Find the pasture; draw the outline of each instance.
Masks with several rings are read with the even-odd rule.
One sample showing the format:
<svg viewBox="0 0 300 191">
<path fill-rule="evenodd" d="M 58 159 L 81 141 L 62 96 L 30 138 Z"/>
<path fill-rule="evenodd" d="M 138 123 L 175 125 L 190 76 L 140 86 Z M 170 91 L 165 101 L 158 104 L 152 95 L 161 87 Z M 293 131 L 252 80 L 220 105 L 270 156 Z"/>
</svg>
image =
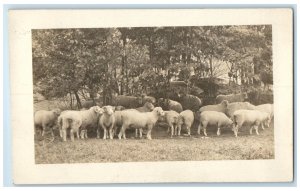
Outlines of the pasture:
<svg viewBox="0 0 300 191">
<path fill-rule="evenodd" d="M 239 137 L 235 138 L 231 129 L 223 129 L 221 136 L 216 136 L 216 129 L 212 128 L 207 131 L 209 138 L 203 138 L 203 133 L 199 136 L 195 134 L 197 129 L 194 125 L 192 129 L 192 137 L 183 136 L 171 138 L 166 132 L 166 128 L 156 127 L 152 132 L 152 136 L 153 140 L 141 139 L 135 139 L 133 131 L 128 131 L 126 140 L 119 140 L 116 138 L 112 140 L 104 140 L 93 137 L 86 140 L 80 140 L 76 139 L 72 143 L 69 138 L 67 142 L 63 142 L 56 131 L 56 136 L 54 141 L 46 144 L 41 137 L 36 137 L 35 142 L 35 158 L 36 164 L 80 163 L 122 162 L 164 161 L 191 161 L 214 160 L 242 160 L 265 159 L 274 159 L 274 129 L 272 123 L 270 128 L 266 128 L 265 130 L 259 129 L 260 135 L 256 135 L 255 130 L 251 136 L 248 128 L 242 128 L 239 133 Z"/>
</svg>

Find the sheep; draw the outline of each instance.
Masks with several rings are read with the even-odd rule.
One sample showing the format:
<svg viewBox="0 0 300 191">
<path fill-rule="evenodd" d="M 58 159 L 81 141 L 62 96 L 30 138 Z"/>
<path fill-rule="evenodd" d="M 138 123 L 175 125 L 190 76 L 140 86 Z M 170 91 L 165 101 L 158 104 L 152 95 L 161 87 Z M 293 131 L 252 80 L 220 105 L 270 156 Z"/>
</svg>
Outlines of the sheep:
<svg viewBox="0 0 300 191">
<path fill-rule="evenodd" d="M 229 104 L 227 100 L 223 100 L 220 104 L 212 105 L 208 105 L 201 107 L 199 111 L 200 111 L 200 113 L 204 111 L 216 111 L 224 113 L 226 113 L 228 104 Z"/>
<path fill-rule="evenodd" d="M 184 95 L 184 96 L 180 98 L 180 102 L 183 108 L 183 110 L 191 110 L 195 112 L 199 110 L 202 104 L 202 103 L 201 99 L 196 96 L 188 94 Z"/>
<path fill-rule="evenodd" d="M 238 94 L 221 95 L 218 95 L 216 98 L 216 103 L 218 104 L 222 102 L 223 100 L 227 100 L 229 103 L 238 102 L 242 102 L 246 100 L 248 98 L 247 93 L 240 93 Z"/>
<path fill-rule="evenodd" d="M 178 112 L 172 110 L 170 111 L 164 111 L 165 113 L 164 120 L 168 125 L 171 129 L 171 137 L 173 137 L 173 135 L 177 135 L 177 126 L 179 114 Z M 167 132 L 169 132 L 169 127 L 168 130 Z"/>
<path fill-rule="evenodd" d="M 255 110 L 259 110 L 260 111 L 269 113 L 271 119 L 272 119 L 274 115 L 273 104 L 264 104 L 256 106 L 255 105 Z"/>
<path fill-rule="evenodd" d="M 87 100 L 85 100 L 81 101 L 82 108 L 89 109 L 91 107 L 96 106 L 100 106 L 100 108 L 102 104 L 101 103 L 99 99 L 93 99 L 95 100 L 89 99 Z"/>
<path fill-rule="evenodd" d="M 154 109 L 154 105 L 150 102 L 145 102 L 143 106 L 135 109 L 138 110 L 140 112 L 150 112 Z M 138 137 L 138 130 L 141 138 L 142 136 L 143 129 L 141 128 L 136 128 L 135 133 L 135 137 Z"/>
<path fill-rule="evenodd" d="M 114 116 L 115 107 L 109 106 L 110 105 L 102 107 L 102 108 L 104 112 L 103 113 L 99 118 L 99 125 L 97 131 L 97 138 L 99 138 L 100 134 L 100 130 L 99 132 L 100 127 L 102 127 L 104 131 L 103 139 L 104 139 L 108 138 L 107 131 L 108 130 L 110 140 L 111 139 L 113 139 L 113 130 L 115 122 L 115 114 Z"/>
<path fill-rule="evenodd" d="M 121 111 L 125 109 L 125 107 L 123 106 L 116 106 L 115 109 L 115 111 Z"/>
<path fill-rule="evenodd" d="M 191 127 L 194 121 L 194 115 L 193 111 L 189 110 L 185 110 L 183 111 L 179 114 L 177 123 L 178 129 L 178 136 L 180 136 L 181 132 L 182 125 L 183 126 L 185 126 L 187 130 L 189 137 L 191 134 Z"/>
<path fill-rule="evenodd" d="M 265 122 L 269 123 L 270 119 L 270 115 L 268 113 L 259 111 L 257 110 L 247 110 L 241 109 L 243 110 L 238 110 L 234 112 L 233 117 L 234 125 L 233 129 L 235 137 L 237 137 L 239 128 L 240 128 L 245 124 L 247 124 L 251 126 L 250 130 L 250 134 L 252 134 L 252 129 L 255 128 L 257 136 L 258 134 L 259 136 L 258 128 L 261 124 Z"/>
<path fill-rule="evenodd" d="M 151 102 L 149 103 L 155 104 L 156 103 L 156 99 L 154 97 L 145 95 L 144 93 L 142 96 L 142 104 L 145 104 L 147 102 Z"/>
<path fill-rule="evenodd" d="M 75 132 L 77 137 L 79 140 L 79 128 L 81 127 L 84 132 L 81 137 L 82 138 L 87 138 L 87 134 L 86 132 L 88 127 L 93 127 L 97 126 L 99 118 L 99 116 L 103 114 L 104 110 L 98 106 L 94 106 L 89 109 L 90 110 L 77 111 L 69 110 L 62 112 L 62 113 L 58 119 L 59 125 L 60 123 L 61 135 L 64 141 L 66 141 L 66 129 L 70 127 L 71 128 L 70 133 L 71 141 L 74 141 L 74 134 Z"/>
<path fill-rule="evenodd" d="M 230 118 L 232 119 L 233 115 L 233 113 L 237 110 L 243 109 L 250 110 L 254 110 L 255 108 L 256 107 L 248 102 L 235 102 L 233 103 L 229 103 L 227 107 L 226 115 Z"/>
<path fill-rule="evenodd" d="M 205 136 L 207 136 L 206 129 L 207 125 L 217 125 L 218 131 L 217 129 L 217 134 L 219 137 L 220 133 L 220 128 L 223 127 L 233 126 L 233 121 L 227 117 L 224 113 L 216 111 L 203 111 L 200 115 L 200 124 L 199 124 L 197 133 L 200 135 L 201 126 L 202 124 L 203 131 Z"/>
<path fill-rule="evenodd" d="M 142 113 L 138 111 L 133 109 L 129 110 L 126 110 L 122 111 L 121 115 L 121 119 L 123 123 L 122 126 L 121 130 L 118 136 L 120 140 L 121 139 L 123 135 L 123 138 L 126 139 L 125 130 L 132 127 L 135 128 L 147 128 L 148 130 L 147 135 L 147 139 L 151 140 L 151 132 L 153 127 L 157 121 L 160 116 L 164 116 L 164 112 L 161 107 L 155 107 L 152 112 L 148 112 Z"/>
<path fill-rule="evenodd" d="M 140 97 L 131 96 L 119 95 L 113 95 L 112 98 L 112 105 L 117 106 L 122 106 L 126 108 L 131 108 L 129 109 L 136 108 L 142 106 L 142 98 Z"/>
<path fill-rule="evenodd" d="M 42 110 L 36 111 L 34 115 L 34 122 L 35 130 L 37 129 L 35 128 L 40 128 L 41 132 L 41 135 L 44 136 L 46 128 L 49 128 L 53 137 L 54 137 L 53 128 L 56 124 L 58 116 L 60 115 L 61 111 L 60 109 L 54 109 L 50 111 Z"/>
<path fill-rule="evenodd" d="M 179 113 L 183 111 L 182 105 L 178 102 L 173 100 L 160 98 L 158 101 L 158 105 L 164 109 L 165 110 L 171 110 L 175 111 Z"/>
<path fill-rule="evenodd" d="M 122 120 L 121 115 L 122 111 L 115 111 L 114 114 L 115 121 L 113 129 L 114 135 L 118 134 L 117 133 L 118 127 L 119 129 L 122 125 Z"/>
</svg>

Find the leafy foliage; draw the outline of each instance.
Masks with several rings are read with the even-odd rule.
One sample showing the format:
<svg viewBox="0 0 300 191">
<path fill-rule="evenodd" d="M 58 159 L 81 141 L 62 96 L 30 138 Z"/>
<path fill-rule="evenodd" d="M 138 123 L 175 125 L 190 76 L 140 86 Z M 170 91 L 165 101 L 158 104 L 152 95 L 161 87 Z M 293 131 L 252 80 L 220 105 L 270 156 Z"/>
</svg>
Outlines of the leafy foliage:
<svg viewBox="0 0 300 191">
<path fill-rule="evenodd" d="M 158 97 L 169 97 L 168 93 L 177 92 L 169 84 L 173 81 L 183 81 L 188 85 L 183 91 L 204 96 L 215 96 L 218 92 L 221 80 L 227 80 L 229 84 L 241 84 L 241 88 L 259 87 L 260 83 L 267 84 L 273 84 L 272 76 L 273 72 L 272 65 L 272 29 L 270 25 L 253 25 L 249 26 L 215 26 L 161 27 L 113 28 L 54 29 L 32 30 L 33 81 L 37 91 L 48 99 L 69 96 L 75 96 L 79 109 L 81 106 L 80 102 L 82 98 L 94 99 L 99 96 L 103 97 L 104 102 L 109 102 L 112 93 L 135 95 L 146 93 Z"/>
</svg>

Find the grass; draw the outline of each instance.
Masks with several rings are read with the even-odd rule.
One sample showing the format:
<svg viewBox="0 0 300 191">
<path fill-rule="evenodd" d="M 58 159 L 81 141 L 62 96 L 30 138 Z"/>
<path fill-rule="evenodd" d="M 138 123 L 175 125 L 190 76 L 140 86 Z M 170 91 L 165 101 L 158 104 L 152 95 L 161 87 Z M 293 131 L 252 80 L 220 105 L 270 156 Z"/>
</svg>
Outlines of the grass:
<svg viewBox="0 0 300 191">
<path fill-rule="evenodd" d="M 179 137 L 171 138 L 166 134 L 166 128 L 156 128 L 152 133 L 153 140 L 141 139 L 133 139 L 133 132 L 127 132 L 128 140 L 122 140 L 115 139 L 111 140 L 105 140 L 93 138 L 85 140 L 76 140 L 72 143 L 69 138 L 66 142 L 62 142 L 58 135 L 53 142 L 46 144 L 41 137 L 35 139 L 35 159 L 37 164 L 75 163 L 89 163 L 112 162 L 127 162 L 150 161 L 190 161 L 213 160 L 242 160 L 265 159 L 274 159 L 274 133 L 273 124 L 271 127 L 264 130 L 259 129 L 260 135 L 256 136 L 255 132 L 250 136 L 248 127 L 240 130 L 239 137 L 235 138 L 230 128 L 223 131 L 221 136 L 216 136 L 216 128 L 211 128 L 208 132 L 209 138 L 204 138 L 196 135 L 196 127 L 193 127 L 192 136 L 188 137 L 183 136 Z"/>
</svg>

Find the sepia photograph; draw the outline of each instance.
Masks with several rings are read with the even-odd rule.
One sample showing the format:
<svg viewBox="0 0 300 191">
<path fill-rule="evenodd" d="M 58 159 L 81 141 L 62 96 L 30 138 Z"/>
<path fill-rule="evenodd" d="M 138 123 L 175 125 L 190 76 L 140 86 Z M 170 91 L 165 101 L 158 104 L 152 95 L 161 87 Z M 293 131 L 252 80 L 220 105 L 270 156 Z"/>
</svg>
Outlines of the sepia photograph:
<svg viewBox="0 0 300 191">
<path fill-rule="evenodd" d="M 14 180 L 16 184 L 115 183 L 178 182 L 269 182 L 293 180 L 293 80 L 293 60 L 292 11 L 288 9 L 260 9 L 192 10 L 45 10 L 10 11 L 10 47 Z"/>
<path fill-rule="evenodd" d="M 32 30 L 32 56 L 35 136 L 35 163 L 62 163 L 168 161 L 209 160 L 249 160 L 274 158 L 273 92 L 272 25 L 234 25 L 232 26 L 206 26 L 160 27 L 48 29 Z"/>
</svg>

